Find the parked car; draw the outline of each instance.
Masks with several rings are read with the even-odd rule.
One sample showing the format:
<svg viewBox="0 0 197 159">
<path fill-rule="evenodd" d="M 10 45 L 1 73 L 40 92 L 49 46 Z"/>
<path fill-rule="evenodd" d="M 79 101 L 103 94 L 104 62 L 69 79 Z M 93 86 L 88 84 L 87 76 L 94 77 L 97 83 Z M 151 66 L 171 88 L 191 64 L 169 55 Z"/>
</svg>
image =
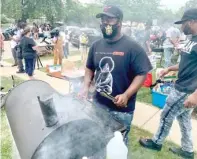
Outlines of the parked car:
<svg viewBox="0 0 197 159">
<path fill-rule="evenodd" d="M 80 30 L 80 27 L 76 26 L 68 26 L 64 29 L 68 31 L 69 39 L 71 39 L 72 35 L 73 32 L 77 30 Z"/>
<path fill-rule="evenodd" d="M 5 39 L 5 41 L 9 41 L 11 36 L 15 35 L 17 31 L 17 28 L 10 28 L 12 27 L 8 28 L 2 31 L 4 32 L 2 34 L 4 35 Z"/>
<path fill-rule="evenodd" d="M 84 33 L 87 35 L 88 39 L 88 46 L 91 46 L 93 42 L 102 38 L 102 34 L 97 30 L 93 28 L 81 28 L 83 29 L 76 30 L 72 32 L 72 35 L 70 41 L 74 46 L 79 47 L 80 45 L 80 36 L 83 32 Z"/>
</svg>

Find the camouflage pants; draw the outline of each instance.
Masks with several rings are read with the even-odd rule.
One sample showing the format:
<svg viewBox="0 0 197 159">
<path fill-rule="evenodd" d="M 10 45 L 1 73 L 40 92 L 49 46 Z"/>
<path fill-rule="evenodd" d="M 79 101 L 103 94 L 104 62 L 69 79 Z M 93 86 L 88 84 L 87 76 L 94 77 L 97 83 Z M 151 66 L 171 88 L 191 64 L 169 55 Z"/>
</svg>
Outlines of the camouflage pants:
<svg viewBox="0 0 197 159">
<path fill-rule="evenodd" d="M 181 131 L 182 137 L 181 141 L 182 149 L 185 151 L 189 152 L 193 152 L 193 146 L 191 134 L 192 127 L 191 122 L 191 114 L 193 110 L 194 109 L 189 109 L 185 108 L 183 104 L 185 100 L 188 96 L 188 94 L 181 92 L 180 92 L 174 88 L 173 88 L 170 93 L 166 101 L 166 104 L 163 111 L 161 115 L 160 124 L 159 128 L 157 132 L 154 136 L 152 140 L 156 143 L 158 144 L 162 144 L 167 136 L 168 136 L 170 130 L 175 119 L 175 118 L 178 120 Z"/>
</svg>

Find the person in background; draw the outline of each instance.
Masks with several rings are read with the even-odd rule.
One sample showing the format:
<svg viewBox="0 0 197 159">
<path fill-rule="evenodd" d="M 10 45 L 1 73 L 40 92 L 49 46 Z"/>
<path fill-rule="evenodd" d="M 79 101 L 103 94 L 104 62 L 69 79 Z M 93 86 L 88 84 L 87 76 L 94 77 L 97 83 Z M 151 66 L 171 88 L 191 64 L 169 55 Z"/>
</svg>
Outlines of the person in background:
<svg viewBox="0 0 197 159">
<path fill-rule="evenodd" d="M 144 33 L 144 37 L 142 46 L 148 55 L 151 55 L 152 51 L 151 47 L 150 46 L 151 41 L 150 37 L 151 33 L 151 26 L 150 22 L 146 24 Z"/>
<path fill-rule="evenodd" d="M 24 67 L 23 64 L 23 59 L 22 54 L 20 50 L 20 46 L 19 48 L 18 45 L 22 37 L 22 33 L 25 27 L 26 27 L 26 23 L 25 23 L 21 21 L 19 21 L 17 25 L 17 27 L 16 40 L 17 44 L 15 48 L 16 49 L 17 61 L 18 69 L 17 73 L 25 73 Z"/>
<path fill-rule="evenodd" d="M 31 38 L 30 39 L 31 35 L 31 29 L 29 27 L 25 27 L 24 31 L 22 32 L 22 36 L 23 36 L 21 40 L 20 39 L 19 47 L 20 47 L 22 51 L 22 55 L 25 61 L 25 71 L 28 76 L 30 80 L 35 78 L 33 76 L 33 75 L 35 67 L 36 55 L 37 57 L 36 52 L 36 45 L 35 41 Z"/>
<path fill-rule="evenodd" d="M 172 66 L 172 64 L 171 59 L 176 47 L 178 46 L 180 35 L 181 37 L 181 34 L 179 30 L 180 29 L 178 29 L 173 26 L 171 26 L 166 32 L 166 38 L 163 44 L 164 52 L 164 62 L 165 60 L 164 68 L 166 68 L 170 66 Z"/>
<path fill-rule="evenodd" d="M 44 30 L 48 31 L 51 31 L 51 27 L 50 24 L 46 24 L 46 29 Z"/>
<path fill-rule="evenodd" d="M 64 44 L 64 54 L 65 58 L 68 58 L 69 52 L 69 39 L 68 30 L 65 30 Z"/>
<path fill-rule="evenodd" d="M 54 51 L 53 49 L 54 53 L 54 65 L 58 65 L 56 64 L 62 65 L 62 61 L 64 53 L 63 46 L 64 43 L 63 38 L 64 37 L 60 36 L 59 30 L 56 30 L 56 31 L 55 35 L 53 39 L 54 47 Z"/>
<path fill-rule="evenodd" d="M 35 23 L 33 23 L 33 29 L 32 30 L 34 39 L 36 40 L 40 37 L 38 36 L 39 30 L 38 25 Z"/>
<path fill-rule="evenodd" d="M 140 139 L 140 143 L 143 147 L 157 151 L 161 151 L 163 144 L 171 129 L 173 123 L 176 118 L 179 123 L 180 128 L 182 137 L 181 140 L 181 148 L 170 148 L 170 151 L 175 154 L 184 158 L 190 159 L 194 159 L 194 154 L 192 137 L 191 130 L 192 130 L 191 115 L 193 111 L 193 108 L 197 106 L 197 46 L 197 8 L 186 10 L 180 21 L 175 22 L 175 24 L 182 24 L 181 28 L 185 35 L 192 35 L 192 37 L 181 51 L 181 58 L 180 63 L 174 66 L 171 66 L 162 70 L 160 76 L 163 77 L 171 71 L 178 71 L 178 78 L 175 84 L 167 98 L 166 103 L 162 112 L 160 122 L 160 126 L 155 134 L 152 139 Z"/>
<path fill-rule="evenodd" d="M 3 55 L 4 49 L 4 40 L 5 38 L 2 33 L 2 29 L 0 27 L 0 67 L 4 67 L 3 66 L 1 63 Z"/>
<path fill-rule="evenodd" d="M 79 45 L 80 49 L 81 57 L 81 61 L 84 62 L 86 61 L 87 53 L 88 38 L 88 37 L 83 31 L 82 34 L 81 33 L 79 40 L 80 38 L 80 47 Z"/>
<path fill-rule="evenodd" d="M 12 54 L 14 61 L 14 65 L 13 63 L 12 67 L 17 66 L 17 55 L 16 48 L 18 41 L 16 34 L 15 36 L 14 34 L 11 38 L 11 43 L 10 41 Z"/>
</svg>

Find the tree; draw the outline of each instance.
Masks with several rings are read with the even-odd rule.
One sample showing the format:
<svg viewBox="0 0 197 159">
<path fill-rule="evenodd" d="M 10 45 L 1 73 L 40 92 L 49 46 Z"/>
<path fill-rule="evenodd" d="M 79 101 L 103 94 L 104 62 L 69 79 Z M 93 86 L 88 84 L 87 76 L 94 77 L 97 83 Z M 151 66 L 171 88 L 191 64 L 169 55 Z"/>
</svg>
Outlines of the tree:
<svg viewBox="0 0 197 159">
<path fill-rule="evenodd" d="M 56 19 L 61 19 L 63 15 L 62 14 L 63 7 L 59 7 L 64 5 L 62 5 L 62 0 L 2 0 L 2 12 L 9 17 L 16 19 L 21 19 L 25 21 L 29 18 L 33 18 L 41 16 L 46 16 L 48 20 L 52 22 Z"/>
<path fill-rule="evenodd" d="M 158 17 L 158 15 L 160 0 L 101 0 L 100 2 L 104 4 L 105 5 L 111 4 L 115 4 L 121 8 L 123 10 L 124 14 L 124 20 L 137 21 L 141 21 L 146 22 L 153 19 Z"/>
<path fill-rule="evenodd" d="M 195 0 L 188 0 L 190 1 L 186 2 L 185 6 L 181 7 L 177 12 L 176 15 L 179 17 L 183 15 L 184 11 L 190 8 L 197 8 L 197 1 Z"/>
<path fill-rule="evenodd" d="M 188 0 L 190 1 L 186 2 L 185 8 L 197 8 L 197 1 L 195 0 Z"/>
<path fill-rule="evenodd" d="M 10 0 L 1 0 L 1 10 L 2 8 L 1 12 L 9 18 L 17 19 L 21 18 L 21 9 L 20 4 L 21 6 L 20 0 L 14 0 L 16 1 Z"/>
</svg>

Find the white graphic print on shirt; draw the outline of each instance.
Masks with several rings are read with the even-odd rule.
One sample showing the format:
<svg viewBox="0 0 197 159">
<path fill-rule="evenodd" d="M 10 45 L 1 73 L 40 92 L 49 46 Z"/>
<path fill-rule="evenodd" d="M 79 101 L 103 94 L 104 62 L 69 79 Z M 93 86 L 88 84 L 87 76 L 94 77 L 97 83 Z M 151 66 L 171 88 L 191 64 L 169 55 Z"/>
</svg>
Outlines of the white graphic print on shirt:
<svg viewBox="0 0 197 159">
<path fill-rule="evenodd" d="M 96 81 L 96 88 L 97 92 L 99 92 L 103 91 L 107 93 L 107 94 L 111 94 L 113 90 L 112 91 L 113 79 L 111 72 L 113 71 L 114 67 L 114 62 L 112 58 L 110 57 L 104 57 L 100 60 L 99 65 L 101 71 Z"/>
</svg>

